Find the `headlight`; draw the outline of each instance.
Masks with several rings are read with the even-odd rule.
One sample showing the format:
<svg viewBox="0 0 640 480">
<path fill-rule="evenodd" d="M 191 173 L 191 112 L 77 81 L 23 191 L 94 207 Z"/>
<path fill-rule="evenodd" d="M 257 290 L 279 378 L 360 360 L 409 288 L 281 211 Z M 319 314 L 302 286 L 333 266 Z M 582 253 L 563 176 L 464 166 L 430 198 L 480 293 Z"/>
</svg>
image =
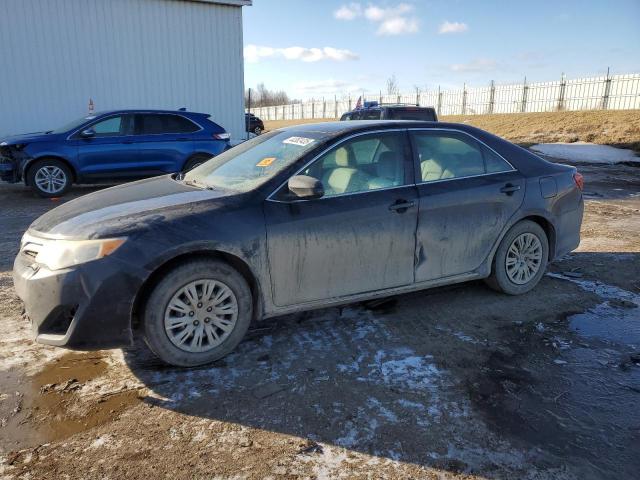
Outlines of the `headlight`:
<svg viewBox="0 0 640 480">
<path fill-rule="evenodd" d="M 51 270 L 57 270 L 99 259 L 107 256 L 114 252 L 125 242 L 126 238 L 117 238 L 113 239 L 87 240 L 77 241 L 57 240 L 43 241 L 35 258 L 36 262 L 46 265 Z"/>
</svg>

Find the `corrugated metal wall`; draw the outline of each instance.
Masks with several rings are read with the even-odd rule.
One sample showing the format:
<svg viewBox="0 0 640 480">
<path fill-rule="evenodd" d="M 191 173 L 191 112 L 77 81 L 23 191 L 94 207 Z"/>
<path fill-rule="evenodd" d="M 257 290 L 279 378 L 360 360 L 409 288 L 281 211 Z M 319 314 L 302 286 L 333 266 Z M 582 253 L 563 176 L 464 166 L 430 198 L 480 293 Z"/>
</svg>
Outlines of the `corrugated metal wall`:
<svg viewBox="0 0 640 480">
<path fill-rule="evenodd" d="M 0 134 L 20 133 L 55 128 L 87 113 L 89 98 L 93 99 L 97 111 L 118 108 L 160 108 L 175 109 L 185 106 L 188 110 L 207 112 L 235 138 L 244 137 L 242 10 L 238 7 L 174 0 L 1 0 L 0 5 Z"/>
</svg>

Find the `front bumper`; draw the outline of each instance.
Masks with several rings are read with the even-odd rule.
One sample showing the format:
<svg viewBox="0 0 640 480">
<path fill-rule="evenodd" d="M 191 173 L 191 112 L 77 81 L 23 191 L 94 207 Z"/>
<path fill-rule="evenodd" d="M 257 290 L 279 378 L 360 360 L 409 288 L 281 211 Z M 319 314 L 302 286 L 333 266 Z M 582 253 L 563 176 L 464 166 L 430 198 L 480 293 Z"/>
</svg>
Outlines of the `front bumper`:
<svg viewBox="0 0 640 480">
<path fill-rule="evenodd" d="M 51 271 L 41 265 L 34 263 L 33 257 L 21 252 L 14 261 L 13 279 L 16 291 L 25 304 L 25 312 L 31 323 L 35 340 L 39 343 L 76 349 L 96 349 L 120 347 L 132 344 L 131 315 L 134 301 L 143 281 L 140 276 L 132 273 L 125 263 L 110 257 L 58 271 Z"/>
</svg>

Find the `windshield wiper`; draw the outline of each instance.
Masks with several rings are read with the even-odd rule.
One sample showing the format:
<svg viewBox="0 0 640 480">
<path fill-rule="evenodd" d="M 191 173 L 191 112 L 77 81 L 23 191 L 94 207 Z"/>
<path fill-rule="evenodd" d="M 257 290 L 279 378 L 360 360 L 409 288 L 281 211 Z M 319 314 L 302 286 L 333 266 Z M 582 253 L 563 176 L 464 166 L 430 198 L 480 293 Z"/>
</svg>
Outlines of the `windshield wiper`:
<svg viewBox="0 0 640 480">
<path fill-rule="evenodd" d="M 202 182 L 200 182 L 194 179 L 190 179 L 192 180 L 182 180 L 184 184 L 202 189 L 213 190 L 213 187 L 210 186 Z"/>
</svg>

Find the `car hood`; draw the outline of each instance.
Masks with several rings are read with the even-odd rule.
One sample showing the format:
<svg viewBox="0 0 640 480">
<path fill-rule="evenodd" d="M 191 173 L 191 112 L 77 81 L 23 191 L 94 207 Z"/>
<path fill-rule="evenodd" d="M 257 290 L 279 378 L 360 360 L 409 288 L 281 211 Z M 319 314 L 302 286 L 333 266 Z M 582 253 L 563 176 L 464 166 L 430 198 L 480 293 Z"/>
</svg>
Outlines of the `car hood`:
<svg viewBox="0 0 640 480">
<path fill-rule="evenodd" d="M 30 143 L 47 141 L 51 141 L 55 140 L 60 137 L 60 134 L 48 134 L 44 132 L 33 132 L 35 133 L 30 133 L 5 137 L 0 138 L 0 146 L 8 146 L 12 145 Z"/>
<path fill-rule="evenodd" d="M 169 221 L 173 218 L 196 213 L 204 208 L 215 208 L 211 201 L 233 195 L 227 191 L 201 189 L 187 185 L 167 175 L 135 182 L 98 191 L 70 201 L 44 214 L 31 224 L 29 230 L 30 234 L 47 238 L 89 239 L 125 235 L 138 231 L 147 229 L 153 224 Z"/>
</svg>

